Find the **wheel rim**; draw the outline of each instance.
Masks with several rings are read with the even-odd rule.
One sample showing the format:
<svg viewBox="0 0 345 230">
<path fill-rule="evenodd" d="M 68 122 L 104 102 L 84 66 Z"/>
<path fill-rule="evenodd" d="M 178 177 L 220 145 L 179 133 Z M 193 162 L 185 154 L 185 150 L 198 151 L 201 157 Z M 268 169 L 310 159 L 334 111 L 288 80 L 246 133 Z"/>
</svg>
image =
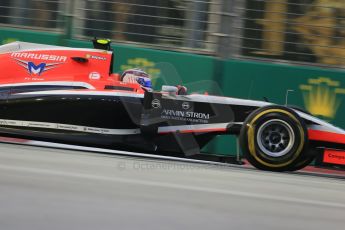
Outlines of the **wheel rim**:
<svg viewBox="0 0 345 230">
<path fill-rule="evenodd" d="M 281 157 L 289 153 L 293 146 L 295 142 L 295 137 L 294 132 L 291 126 L 287 122 L 277 119 L 267 121 L 262 125 L 260 127 L 257 134 L 257 142 L 260 149 L 263 153 L 271 157 Z"/>
</svg>

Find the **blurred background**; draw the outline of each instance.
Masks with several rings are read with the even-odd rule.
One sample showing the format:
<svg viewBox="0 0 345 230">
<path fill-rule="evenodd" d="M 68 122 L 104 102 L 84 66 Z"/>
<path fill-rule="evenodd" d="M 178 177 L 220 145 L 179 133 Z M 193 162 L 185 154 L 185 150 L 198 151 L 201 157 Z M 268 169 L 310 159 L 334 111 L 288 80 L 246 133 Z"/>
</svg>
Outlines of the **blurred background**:
<svg viewBox="0 0 345 230">
<path fill-rule="evenodd" d="M 184 84 L 193 92 L 207 92 L 214 94 L 261 100 L 264 96 L 274 103 L 284 104 L 288 98 L 288 103 L 302 107 L 311 113 L 344 128 L 345 106 L 343 101 L 345 93 L 345 0 L 153 0 L 0 0 L 0 42 L 4 44 L 15 40 L 78 47 L 90 47 L 91 43 L 87 41 L 94 37 L 112 38 L 116 57 L 114 69 L 117 73 L 129 68 L 140 67 L 151 74 L 157 87 L 163 84 Z M 213 147 L 215 152 L 223 150 L 222 140 Z"/>
<path fill-rule="evenodd" d="M 13 27 L 49 31 L 60 33 L 68 32 L 70 37 L 83 40 L 94 36 L 110 38 L 119 43 L 130 43 L 146 47 L 206 54 L 224 57 L 271 59 L 275 60 L 340 67 L 345 66 L 345 43 L 344 39 L 345 13 L 345 1 L 339 0 L 194 0 L 111 0 L 2 0 L 0 8 L 0 23 L 5 27 Z"/>
</svg>

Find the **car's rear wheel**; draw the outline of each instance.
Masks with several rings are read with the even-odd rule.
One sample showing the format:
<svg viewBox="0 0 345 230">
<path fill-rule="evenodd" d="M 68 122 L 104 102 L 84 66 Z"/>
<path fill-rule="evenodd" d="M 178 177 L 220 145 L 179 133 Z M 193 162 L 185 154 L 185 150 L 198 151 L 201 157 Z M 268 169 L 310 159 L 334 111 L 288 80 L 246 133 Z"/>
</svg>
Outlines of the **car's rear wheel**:
<svg viewBox="0 0 345 230">
<path fill-rule="evenodd" d="M 241 147 L 244 155 L 251 164 L 260 169 L 274 171 L 281 171 L 294 170 L 294 168 L 301 160 L 305 158 L 305 154 L 308 144 L 307 129 L 302 119 L 292 110 L 288 108 L 280 106 L 267 106 L 258 109 L 248 116 L 241 129 L 240 138 Z"/>
</svg>

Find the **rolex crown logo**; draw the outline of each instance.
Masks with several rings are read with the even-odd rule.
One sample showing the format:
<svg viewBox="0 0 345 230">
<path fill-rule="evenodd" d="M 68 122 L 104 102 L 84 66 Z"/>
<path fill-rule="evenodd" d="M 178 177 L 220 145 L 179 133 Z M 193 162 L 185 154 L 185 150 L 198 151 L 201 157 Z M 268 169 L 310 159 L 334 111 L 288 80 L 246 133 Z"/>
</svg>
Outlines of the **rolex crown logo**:
<svg viewBox="0 0 345 230">
<path fill-rule="evenodd" d="M 300 85 L 300 89 L 303 91 L 304 102 L 307 109 L 310 113 L 316 116 L 321 116 L 325 118 L 333 119 L 335 117 L 341 103 L 341 97 L 338 97 L 342 94 L 345 94 L 345 88 L 340 88 L 340 82 L 331 80 L 330 78 L 320 77 L 316 79 L 309 79 L 307 85 Z"/>
</svg>

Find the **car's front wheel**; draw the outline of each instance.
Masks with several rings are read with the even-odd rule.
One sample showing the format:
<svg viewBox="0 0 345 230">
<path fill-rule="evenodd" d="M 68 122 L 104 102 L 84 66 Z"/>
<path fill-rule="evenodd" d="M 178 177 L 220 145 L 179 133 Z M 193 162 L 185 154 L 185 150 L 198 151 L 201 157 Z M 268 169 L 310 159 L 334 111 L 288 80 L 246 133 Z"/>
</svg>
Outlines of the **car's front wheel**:
<svg viewBox="0 0 345 230">
<path fill-rule="evenodd" d="M 266 106 L 258 109 L 248 116 L 241 129 L 240 138 L 241 147 L 244 155 L 251 164 L 260 169 L 274 171 L 282 171 L 293 170 L 297 164 L 304 158 L 304 154 L 308 147 L 308 141 L 307 130 L 303 120 L 292 110 L 288 108 L 280 106 Z"/>
</svg>

